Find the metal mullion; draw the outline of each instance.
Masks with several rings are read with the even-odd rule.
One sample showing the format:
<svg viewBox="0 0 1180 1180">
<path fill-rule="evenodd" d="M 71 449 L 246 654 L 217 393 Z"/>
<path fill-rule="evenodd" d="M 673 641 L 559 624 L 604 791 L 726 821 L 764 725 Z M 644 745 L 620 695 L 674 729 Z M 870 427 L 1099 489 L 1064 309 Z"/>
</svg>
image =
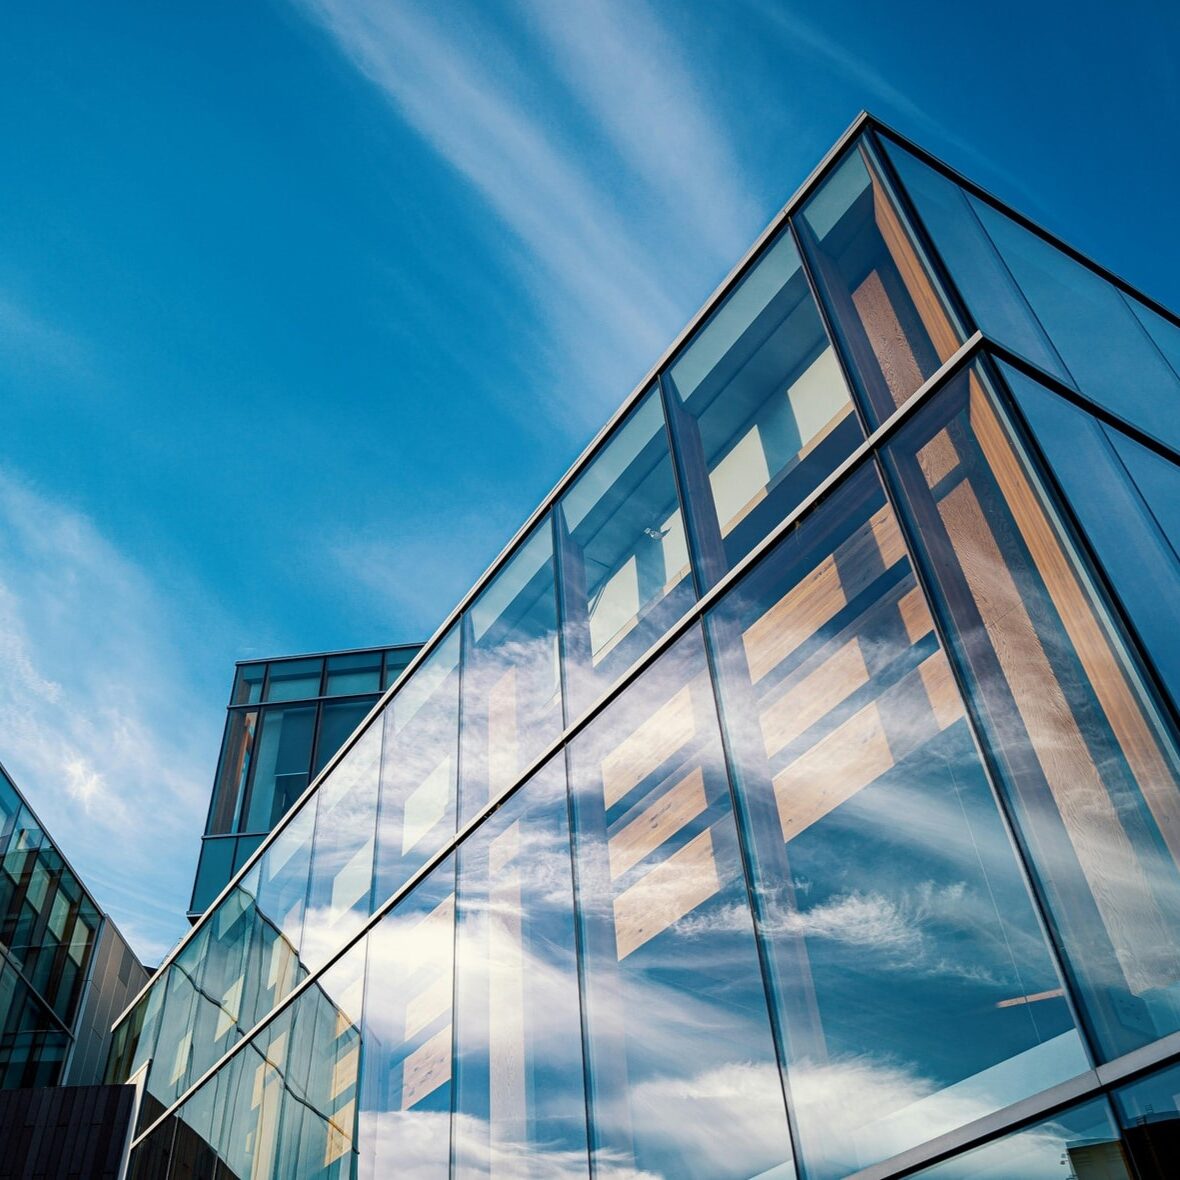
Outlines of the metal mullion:
<svg viewBox="0 0 1180 1180">
<path fill-rule="evenodd" d="M 578 717 L 525 768 L 517 782 L 507 792 L 478 812 L 469 825 L 449 843 L 451 848 L 510 796 L 565 743 L 597 716 L 640 672 L 652 663 L 748 570 L 753 567 L 798 520 L 827 496 L 862 460 L 905 423 L 934 392 L 972 361 L 987 339 L 977 331 L 925 383 L 848 456 L 725 575 L 721 581 L 698 599 L 676 622 Z M 205 914 L 212 913 L 238 880 L 245 876 L 304 801 L 335 768 L 368 725 L 376 723 L 391 698 L 387 692 L 369 716 L 281 820 L 210 905 Z M 171 963 L 202 926 L 193 926 L 157 968 L 157 974 Z M 113 1022 L 117 1025 L 152 986 L 151 979 Z"/>
</svg>

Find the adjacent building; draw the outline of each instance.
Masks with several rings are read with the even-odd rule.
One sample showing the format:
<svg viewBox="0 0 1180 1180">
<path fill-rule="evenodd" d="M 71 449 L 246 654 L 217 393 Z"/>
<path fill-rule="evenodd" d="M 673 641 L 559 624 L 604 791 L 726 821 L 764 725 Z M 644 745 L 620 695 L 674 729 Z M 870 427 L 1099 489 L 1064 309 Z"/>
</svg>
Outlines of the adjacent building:
<svg viewBox="0 0 1180 1180">
<path fill-rule="evenodd" d="M 205 910 L 369 712 L 378 699 L 406 667 L 421 645 L 388 647 L 238 662 L 233 680 L 220 758 L 189 908 L 190 921 Z"/>
<path fill-rule="evenodd" d="M 1180 320 L 870 118 L 860 117 L 357 731 L 252 855 L 118 1023 L 109 1079 L 136 1078 L 144 1093 L 129 1169 L 134 1179 L 440 1176 L 869 1180 L 898 1176 L 1125 1179 L 1173 1176 L 1180 1147 Z"/>
</svg>

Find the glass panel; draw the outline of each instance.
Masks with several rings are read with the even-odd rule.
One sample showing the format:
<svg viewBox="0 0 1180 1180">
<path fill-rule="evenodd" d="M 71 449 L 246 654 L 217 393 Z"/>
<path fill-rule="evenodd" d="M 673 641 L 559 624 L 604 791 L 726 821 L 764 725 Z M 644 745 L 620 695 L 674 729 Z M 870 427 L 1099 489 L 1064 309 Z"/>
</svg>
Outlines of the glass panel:
<svg viewBox="0 0 1180 1180">
<path fill-rule="evenodd" d="M 264 835 L 240 836 L 236 842 L 236 847 L 233 865 L 233 872 L 236 872 L 243 867 L 250 857 L 259 846 L 265 837 Z"/>
<path fill-rule="evenodd" d="M 237 670 L 231 704 L 235 705 L 248 704 L 257 704 L 261 699 L 262 689 L 267 665 L 263 663 L 239 666 Z"/>
<path fill-rule="evenodd" d="M 1098 1042 L 1106 1055 L 1119 1055 L 1180 1027 L 1180 871 L 1180 811 L 1175 740 L 1159 716 L 1096 589 L 1052 510 L 1000 409 L 976 372 L 965 373 L 886 447 L 890 467 L 920 543 L 919 551 L 1013 812 L 1036 870 Z"/>
<path fill-rule="evenodd" d="M 326 704 L 322 706 L 317 740 L 313 773 L 317 775 L 337 752 L 372 710 L 374 701 L 366 701 Z"/>
<path fill-rule="evenodd" d="M 1172 446 L 1180 446 L 1180 382 L 1118 289 L 1085 266 L 983 202 L 970 197 L 973 207 L 1075 380 L 1078 389 L 1111 411 Z"/>
<path fill-rule="evenodd" d="M 583 1068 L 564 759 L 559 754 L 463 845 L 460 851 L 457 951 L 457 1029 L 454 1176 L 569 1177 L 588 1174 Z"/>
<path fill-rule="evenodd" d="M 905 401 L 957 350 L 962 338 L 947 309 L 946 301 L 932 280 L 930 268 L 902 214 L 888 192 L 864 139 L 851 148 L 794 221 L 846 356 L 859 378 L 874 424 L 884 420 Z"/>
<path fill-rule="evenodd" d="M 913 1173 L 914 1180 L 1079 1180 L 1133 1180 L 1105 1101 L 1097 1100 L 1061 1113 L 1016 1133 L 926 1169 Z"/>
<path fill-rule="evenodd" d="M 208 834 L 225 834 L 235 830 L 239 807 L 253 760 L 254 743 L 258 718 L 258 710 L 241 711 L 236 709 L 229 714 L 224 742 L 208 825 Z"/>
<path fill-rule="evenodd" d="M 1174 700 L 1180 705 L 1180 560 L 1180 467 L 1135 442 L 1006 365 L 1000 367 L 1075 513 Z"/>
<path fill-rule="evenodd" d="M 690 563 L 658 391 L 652 391 L 623 423 L 563 497 L 556 512 L 562 574 L 567 688 L 572 695 L 569 719 L 573 719 L 679 618 L 695 599 Z"/>
<path fill-rule="evenodd" d="M 316 706 L 300 706 L 291 708 L 269 709 L 263 713 L 248 798 L 244 806 L 239 831 L 264 832 L 271 830 L 307 787 L 316 715 Z"/>
<path fill-rule="evenodd" d="M 385 652 L 385 667 L 382 688 L 387 688 L 393 684 L 409 664 L 417 653 L 418 648 L 400 648 Z"/>
<path fill-rule="evenodd" d="M 467 639 L 463 677 L 463 779 L 460 791 L 461 824 L 466 822 L 483 806 L 515 783 L 529 763 L 561 732 L 562 720 L 558 658 L 557 617 L 551 523 L 547 517 L 472 605 L 465 620 Z"/>
<path fill-rule="evenodd" d="M 351 937 L 370 913 L 379 777 L 383 727 L 379 722 L 371 725 L 316 790 L 317 812 L 308 905 L 300 951 L 302 962 L 312 972 Z"/>
<path fill-rule="evenodd" d="M 319 697 L 323 660 L 319 657 L 275 662 L 270 665 L 265 697 L 266 701 L 288 701 Z"/>
<path fill-rule="evenodd" d="M 1165 318 L 1139 301 L 1124 294 L 1126 301 L 1174 373 L 1180 375 L 1180 326 L 1171 320 Z"/>
<path fill-rule="evenodd" d="M 369 934 L 369 957 L 363 1029 L 366 1050 L 360 1079 L 359 1180 L 383 1180 L 391 1176 L 446 1176 L 449 1168 L 452 1053 L 452 1004 L 454 948 L 454 857 L 448 858 L 397 905 Z"/>
<path fill-rule="evenodd" d="M 381 690 L 382 651 L 374 651 L 331 656 L 327 658 L 325 696 L 374 693 Z"/>
<path fill-rule="evenodd" d="M 574 740 L 571 748 L 579 918 L 583 959 L 584 1007 L 594 1160 L 600 1167 L 666 1178 L 792 1177 L 793 1171 L 784 1106 L 735 829 L 713 697 L 700 631 L 694 628 Z"/>
<path fill-rule="evenodd" d="M 954 679 L 874 466 L 864 466 L 727 595 L 709 617 L 709 637 L 719 660 L 726 729 L 739 779 L 742 816 L 755 865 L 757 899 L 787 1051 L 787 1074 L 807 1173 L 812 1180 L 846 1175 L 1085 1071 L 1086 1059 L 1013 848 L 976 750 Z"/>
<path fill-rule="evenodd" d="M 233 871 L 233 860 L 236 843 L 233 837 L 205 838 L 202 843 L 189 912 L 198 913 L 204 912 L 229 881 Z"/>
<path fill-rule="evenodd" d="M 951 180 L 887 138 L 881 139 L 886 154 L 896 169 L 907 192 L 978 327 L 991 338 L 1003 344 L 1054 375 L 1068 381 L 1069 375 L 980 221 L 966 193 Z"/>
<path fill-rule="evenodd" d="M 1177 1162 L 1180 1158 L 1180 1067 L 1173 1066 L 1142 1079 L 1116 1092 L 1113 1098 L 1128 1148 L 1140 1180 L 1174 1180 Z"/>
<path fill-rule="evenodd" d="M 791 237 L 784 232 L 697 334 L 669 371 L 674 421 L 691 501 L 709 515 L 698 527 L 703 567 L 710 565 L 712 581 L 739 560 L 831 472 L 864 438 L 841 369 L 821 322 Z"/>
<path fill-rule="evenodd" d="M 456 826 L 456 790 L 459 702 L 459 629 L 456 625 L 400 688 L 382 714 L 385 731 L 381 773 L 379 818 L 373 904 L 380 905 L 454 835 Z"/>
</svg>

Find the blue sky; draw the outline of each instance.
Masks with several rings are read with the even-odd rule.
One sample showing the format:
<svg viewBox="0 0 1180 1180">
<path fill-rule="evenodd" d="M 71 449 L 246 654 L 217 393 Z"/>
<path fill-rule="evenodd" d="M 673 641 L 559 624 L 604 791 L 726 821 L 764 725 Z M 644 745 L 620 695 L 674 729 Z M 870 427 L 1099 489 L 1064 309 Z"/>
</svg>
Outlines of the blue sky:
<svg viewBox="0 0 1180 1180">
<path fill-rule="evenodd" d="M 1163 301 L 1178 308 L 1176 127 L 1180 125 L 1180 9 L 1168 1 L 985 4 L 659 0 L 206 0 L 200 5 L 47 0 L 5 6 L 0 43 L 0 647 L 0 756 L 84 878 L 145 957 L 154 960 L 181 933 L 234 659 L 428 636 L 861 107 L 871 110 Z"/>
</svg>

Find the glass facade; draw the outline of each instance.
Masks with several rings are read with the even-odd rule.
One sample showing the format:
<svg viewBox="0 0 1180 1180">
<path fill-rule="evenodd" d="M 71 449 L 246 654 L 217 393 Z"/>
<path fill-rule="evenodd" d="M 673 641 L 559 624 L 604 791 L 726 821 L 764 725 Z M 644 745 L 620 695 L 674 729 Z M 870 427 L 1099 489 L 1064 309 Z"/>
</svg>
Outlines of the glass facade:
<svg viewBox="0 0 1180 1180">
<path fill-rule="evenodd" d="M 400 676 L 420 648 L 404 646 L 238 664 L 232 689 L 221 753 L 189 908 L 190 920 L 205 910 L 365 718 L 382 693 Z"/>
<path fill-rule="evenodd" d="M 131 1164 L 134 1177 L 745 1177 L 1171 1177 L 1180 1113 L 1180 748 L 1177 731 L 1180 457 L 1175 452 L 1177 322 L 866 118 L 808 188 L 453 616 L 401 683 L 119 1022 L 110 1078 L 142 1072 L 146 1095 Z M 248 815 L 257 774 L 272 808 L 288 763 L 266 711 L 305 709 L 313 671 L 293 660 L 280 677 L 242 667 L 219 781 Z M 350 689 L 373 681 L 376 663 L 334 669 Z"/>
</svg>

